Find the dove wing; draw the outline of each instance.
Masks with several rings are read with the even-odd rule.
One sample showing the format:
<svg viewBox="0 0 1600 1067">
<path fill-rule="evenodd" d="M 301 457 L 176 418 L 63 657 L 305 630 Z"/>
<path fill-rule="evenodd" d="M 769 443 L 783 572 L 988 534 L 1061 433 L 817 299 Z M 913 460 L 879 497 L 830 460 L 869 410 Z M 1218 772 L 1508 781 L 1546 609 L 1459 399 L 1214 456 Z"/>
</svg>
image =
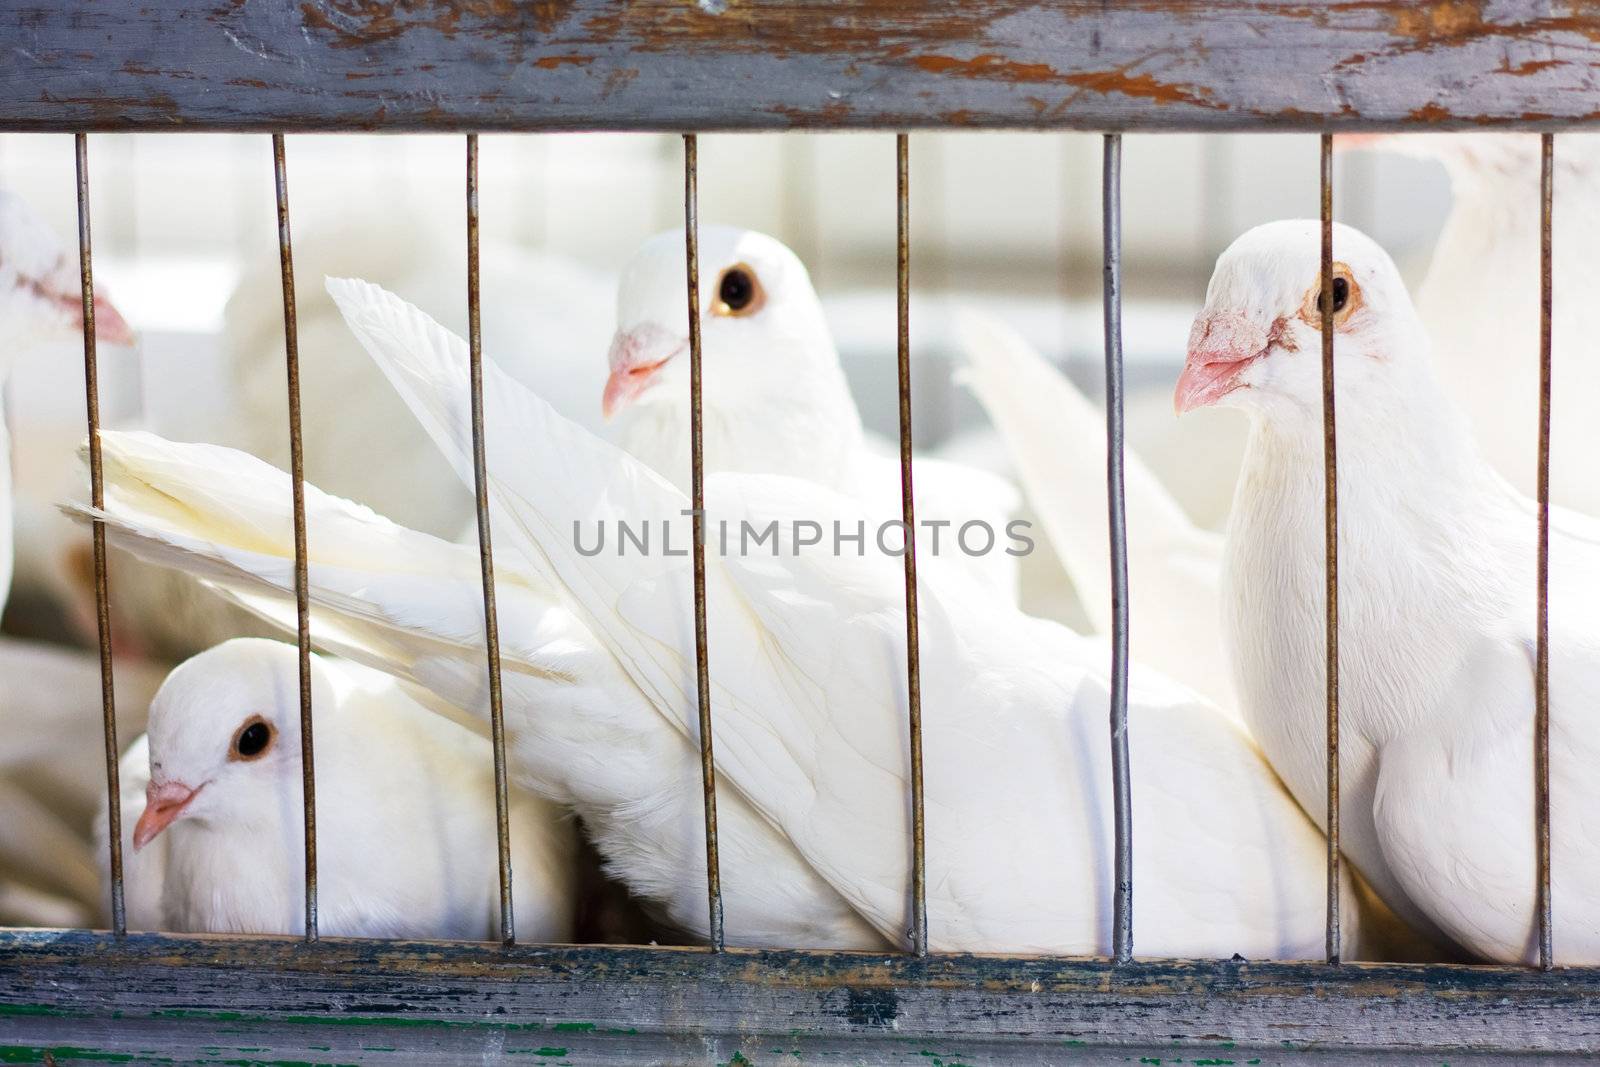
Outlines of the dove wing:
<svg viewBox="0 0 1600 1067">
<path fill-rule="evenodd" d="M 989 316 L 969 311 L 959 319 L 959 332 L 968 363 L 967 380 L 1005 440 L 1024 487 L 1097 630 L 1111 630 L 1110 548 L 1107 516 L 1106 437 L 1104 416 L 1012 329 Z M 1124 473 L 1127 519 L 1133 649 L 1134 657 L 1200 692 L 1227 710 L 1237 706 L 1227 659 L 1221 644 L 1219 589 L 1222 538 L 1196 527 L 1134 453 L 1126 450 Z"/>
</svg>

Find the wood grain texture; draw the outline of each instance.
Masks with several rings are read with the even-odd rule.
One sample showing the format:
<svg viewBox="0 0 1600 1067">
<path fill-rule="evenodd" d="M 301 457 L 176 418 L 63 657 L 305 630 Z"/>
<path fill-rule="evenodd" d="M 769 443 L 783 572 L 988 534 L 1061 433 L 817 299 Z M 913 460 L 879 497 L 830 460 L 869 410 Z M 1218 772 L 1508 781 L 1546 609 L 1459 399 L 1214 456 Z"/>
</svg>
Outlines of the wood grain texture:
<svg viewBox="0 0 1600 1067">
<path fill-rule="evenodd" d="M 1340 1052 L 1343 1062 L 1378 1062 L 1393 1054 L 1454 1059 L 1481 1054 L 1592 1054 L 1600 1049 L 1600 971 L 1540 973 L 1493 967 L 1147 962 L 1115 967 L 1104 961 L 829 953 L 530 947 L 326 940 L 129 937 L 122 941 L 86 932 L 0 933 L 0 1062 L 22 1062 L 65 1047 L 110 1057 L 154 1052 L 178 1060 L 233 1059 L 373 1061 L 408 1056 L 460 1059 L 529 1053 L 533 1062 L 734 1062 L 759 1063 L 793 1055 L 853 1062 L 1015 1060 L 1038 1063 L 1152 1057 L 1214 1063 L 1279 1062 Z"/>
<path fill-rule="evenodd" d="M 1544 0 L 981 0 L 337 0 L 12 0 L 0 25 L 0 129 L 432 130 L 719 129 L 976 127 L 1220 129 L 1453 128 L 1488 124 L 1557 128 L 1600 119 L 1600 4 Z"/>
</svg>

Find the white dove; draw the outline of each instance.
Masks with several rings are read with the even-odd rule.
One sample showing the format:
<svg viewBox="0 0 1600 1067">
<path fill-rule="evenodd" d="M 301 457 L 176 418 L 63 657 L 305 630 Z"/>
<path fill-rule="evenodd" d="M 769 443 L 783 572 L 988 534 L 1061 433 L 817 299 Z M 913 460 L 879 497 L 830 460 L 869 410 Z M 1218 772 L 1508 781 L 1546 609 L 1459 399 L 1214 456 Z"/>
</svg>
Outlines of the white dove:
<svg viewBox="0 0 1600 1067">
<path fill-rule="evenodd" d="M 968 364 L 964 376 L 1004 440 L 1020 480 L 1097 633 L 1110 633 L 1112 606 L 1104 415 L 1015 331 L 988 315 L 967 311 L 957 325 Z M 1130 641 L 1132 658 L 1201 693 L 1232 717 L 1238 701 L 1221 638 L 1218 582 L 1223 538 L 1194 525 L 1130 446 L 1123 452 L 1130 603 Z"/>
<path fill-rule="evenodd" d="M 18 361 L 32 349 L 81 336 L 84 322 L 78 258 L 48 225 L 22 198 L 0 189 L 0 387 Z M 9 438 L 0 412 L 0 608 L 4 608 L 11 581 L 13 555 L 12 502 Z M 97 292 L 94 307 L 97 339 L 106 344 L 132 344 L 133 335 L 125 320 L 103 295 Z"/>
<path fill-rule="evenodd" d="M 723 225 L 699 228 L 704 470 L 790 475 L 827 486 L 857 500 L 874 524 L 901 518 L 900 460 L 868 438 L 841 368 L 832 336 L 805 267 L 792 251 L 770 236 Z M 636 253 L 622 273 L 602 407 L 608 417 L 628 409 L 620 443 L 681 489 L 690 481 L 689 352 L 684 233 L 680 228 L 652 237 Z M 1025 546 L 1008 531 L 1018 503 L 1015 488 L 977 467 L 919 457 L 915 471 L 919 558 L 952 564 L 1014 601 L 1016 594 L 1016 556 Z"/>
<path fill-rule="evenodd" d="M 904 943 L 908 866 L 900 567 L 885 556 L 788 554 L 713 561 L 710 594 L 725 888 L 746 903 L 783 891 L 822 915 L 834 906 L 809 889 L 819 881 L 867 926 L 854 944 Z M 1078 662 L 1085 652 L 1070 631 L 1022 615 L 961 581 L 930 580 L 922 624 L 933 948 L 1105 953 L 1109 948 L 1110 850 L 1106 687 Z M 683 495 L 641 465 L 571 425 L 488 365 L 485 393 L 493 478 L 504 560 L 520 555 L 561 582 L 633 688 L 590 695 L 578 686 L 550 710 L 510 707 L 517 732 L 552 731 L 544 721 L 592 722 L 589 739 L 530 764 L 520 737 L 517 760 L 526 774 L 568 777 L 576 790 L 621 755 L 604 743 L 616 729 L 676 738 L 693 760 L 693 663 L 687 564 L 678 553 L 630 559 L 580 549 L 571 519 L 676 521 L 683 537 Z M 1135 895 L 1139 951 L 1153 955 L 1317 956 L 1322 942 L 1322 843 L 1241 733 L 1176 687 L 1139 676 L 1131 719 L 1140 891 Z M 180 559 L 213 579 L 286 591 L 284 488 L 266 494 L 260 463 L 199 446 L 179 446 L 136 435 L 107 435 L 110 519 L 118 539 L 155 558 Z M 354 645 L 406 645 L 404 670 L 459 707 L 481 706 L 481 684 L 458 680 L 477 655 L 441 670 L 446 643 L 481 639 L 443 608 L 451 598 L 468 604 L 470 587 L 446 590 L 437 551 L 402 565 L 385 550 L 406 536 L 362 510 L 313 494 L 315 524 L 334 514 L 379 534 L 368 548 L 341 534 L 313 533 L 313 593 Z M 331 285 L 353 326 L 461 472 L 467 431 L 464 343 L 391 295 L 356 282 Z M 723 476 L 712 480 L 712 521 L 862 520 L 854 503 L 796 478 Z M 530 603 L 504 612 L 508 677 L 576 678 L 600 665 L 571 626 L 539 643 L 559 609 L 537 609 L 532 581 L 518 580 Z M 681 801 L 668 808 L 675 841 L 698 832 L 698 789 L 692 773 L 659 787 L 624 778 L 613 787 Z M 637 803 L 611 816 L 648 857 L 657 831 Z M 700 849 L 690 846 L 668 856 L 677 885 L 702 889 Z M 729 815 L 761 831 L 743 836 L 729 849 Z M 730 903 L 729 935 L 745 937 Z M 638 889 L 626 859 L 612 863 Z M 1230 855 L 1226 875 L 1210 859 Z"/>
<path fill-rule="evenodd" d="M 1537 468 L 1536 436 L 1528 431 L 1538 409 L 1539 264 L 1541 151 L 1538 133 L 1471 133 L 1442 135 L 1404 134 L 1361 138 L 1358 143 L 1440 161 L 1451 178 L 1452 205 L 1415 302 L 1437 352 L 1442 388 L 1465 412 L 1485 458 L 1522 493 L 1534 494 Z M 1555 140 L 1553 275 L 1554 280 L 1551 502 L 1600 516 L 1600 484 L 1588 465 L 1599 444 L 1590 410 L 1600 391 L 1600 345 L 1589 317 L 1590 296 L 1600 285 L 1600 136 L 1562 133 Z"/>
<path fill-rule="evenodd" d="M 1342 225 L 1335 232 L 1338 413 L 1342 845 L 1394 910 L 1420 924 L 1422 915 L 1468 950 L 1503 962 L 1535 959 L 1533 762 L 1536 511 L 1481 458 L 1465 418 L 1434 377 L 1427 335 L 1388 256 L 1367 237 Z M 1231 523 L 1223 574 L 1225 629 L 1247 721 L 1275 768 L 1314 816 L 1324 804 L 1324 570 L 1318 223 L 1272 223 L 1244 234 L 1220 258 L 1192 336 L 1176 399 L 1181 410 L 1214 403 L 1242 409 L 1251 417 L 1251 442 Z M 1600 962 L 1600 858 L 1592 829 L 1600 815 L 1590 780 L 1600 743 L 1586 716 L 1600 692 L 1600 630 L 1580 592 L 1600 580 L 1600 527 L 1569 512 L 1552 512 L 1550 650 L 1555 945 L 1562 963 Z M 1536 436 L 1536 412 L 1528 411 L 1526 433 Z"/>
<path fill-rule="evenodd" d="M 298 670 L 295 647 L 275 641 L 237 638 L 194 657 L 173 670 L 152 704 L 144 767 L 138 766 L 141 742 L 131 747 L 123 762 L 129 929 L 185 932 L 297 933 L 304 929 L 303 860 Z M 484 740 L 414 703 L 388 675 L 314 655 L 312 669 L 316 757 L 319 930 L 324 935 L 491 940 L 499 930 L 495 803 L 490 752 Z M 510 809 L 515 919 L 518 938 L 534 943 L 569 939 L 574 910 L 573 831 L 553 804 L 514 790 Z M 141 777 L 147 782 L 142 805 L 132 795 Z"/>
</svg>

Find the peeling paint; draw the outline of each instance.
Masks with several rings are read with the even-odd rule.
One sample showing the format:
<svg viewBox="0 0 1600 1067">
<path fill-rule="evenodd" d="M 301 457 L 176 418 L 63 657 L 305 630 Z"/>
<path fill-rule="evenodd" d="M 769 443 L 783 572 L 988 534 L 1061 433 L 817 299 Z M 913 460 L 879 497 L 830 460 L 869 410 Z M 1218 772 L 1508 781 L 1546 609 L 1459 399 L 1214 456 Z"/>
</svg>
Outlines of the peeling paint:
<svg viewBox="0 0 1600 1067">
<path fill-rule="evenodd" d="M 1267 0 L 974 0 L 963 4 L 919 5 L 890 0 L 843 0 L 829 4 L 773 4 L 739 0 L 299 0 L 293 7 L 219 0 L 193 7 L 166 0 L 118 14 L 113 4 L 95 7 L 93 34 L 66 5 L 33 5 L 23 12 L 27 48 L 13 48 L 0 130 L 218 129 L 223 130 L 433 130 L 984 128 L 1336 130 L 1594 125 L 1600 118 L 1600 66 L 1590 58 L 1600 37 L 1600 6 L 1572 0 L 1520 5 L 1473 0 L 1344 0 L 1329 4 Z"/>
</svg>

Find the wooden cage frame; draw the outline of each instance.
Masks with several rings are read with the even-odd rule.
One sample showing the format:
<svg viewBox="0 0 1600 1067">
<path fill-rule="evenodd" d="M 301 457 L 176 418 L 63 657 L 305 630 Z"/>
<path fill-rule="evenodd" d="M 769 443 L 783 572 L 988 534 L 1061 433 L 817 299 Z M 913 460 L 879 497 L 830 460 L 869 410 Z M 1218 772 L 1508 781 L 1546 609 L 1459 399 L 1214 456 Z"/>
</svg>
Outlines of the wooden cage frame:
<svg viewBox="0 0 1600 1067">
<path fill-rule="evenodd" d="M 0 24 L 0 131 L 659 131 L 976 128 L 1247 131 L 1443 130 L 1491 127 L 1557 132 L 1600 122 L 1600 6 L 1539 0 L 1121 0 L 924 0 L 393 0 L 201 0 L 23 0 Z M 453 1060 L 530 1054 L 535 1062 L 763 1062 L 788 1056 L 857 1062 L 1259 1062 L 1582 1055 L 1600 1051 L 1600 969 L 1024 958 L 870 953 L 532 946 L 0 931 L 0 1061 L 165 1058 L 182 1062 Z"/>
</svg>

